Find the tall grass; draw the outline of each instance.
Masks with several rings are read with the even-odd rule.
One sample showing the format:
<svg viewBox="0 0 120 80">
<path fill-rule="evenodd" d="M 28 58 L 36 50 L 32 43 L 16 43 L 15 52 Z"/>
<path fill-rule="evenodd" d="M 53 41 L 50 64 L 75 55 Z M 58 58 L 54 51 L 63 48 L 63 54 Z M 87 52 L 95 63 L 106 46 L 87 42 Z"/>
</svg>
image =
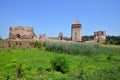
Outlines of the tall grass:
<svg viewBox="0 0 120 80">
<path fill-rule="evenodd" d="M 47 51 L 51 51 L 59 53 L 63 53 L 74 54 L 82 54 L 89 55 L 93 53 L 96 53 L 97 49 L 101 48 L 98 46 L 100 45 L 94 44 L 81 44 L 77 43 L 79 44 L 75 43 L 71 43 L 65 44 L 67 43 L 47 43 L 45 48 Z"/>
<path fill-rule="evenodd" d="M 120 51 L 118 50 L 107 48 L 102 47 L 98 44 L 87 44 L 83 43 L 85 44 L 81 43 L 46 43 L 45 49 L 48 51 L 56 52 L 57 53 L 62 53 L 73 54 L 77 55 L 75 54 L 79 55 L 80 54 L 85 55 L 98 54 L 102 53 L 103 54 L 108 54 L 119 53 Z"/>
</svg>

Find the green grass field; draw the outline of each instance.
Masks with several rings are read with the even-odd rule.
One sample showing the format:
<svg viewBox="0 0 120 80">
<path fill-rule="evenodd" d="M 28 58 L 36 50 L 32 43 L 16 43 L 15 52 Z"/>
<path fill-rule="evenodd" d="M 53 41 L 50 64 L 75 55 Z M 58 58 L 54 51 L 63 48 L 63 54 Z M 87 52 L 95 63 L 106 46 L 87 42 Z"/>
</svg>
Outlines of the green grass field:
<svg viewBox="0 0 120 80">
<path fill-rule="evenodd" d="M 95 49 L 96 53 L 90 54 L 92 55 L 77 54 L 73 55 L 75 54 L 63 53 L 65 52 L 60 53 L 55 51 L 49 51 L 42 49 L 16 49 L 0 50 L 0 80 L 40 80 L 119 80 L 120 78 L 120 50 L 117 50 L 102 48 L 98 49 Z M 56 60 L 59 62 L 59 58 L 56 57 L 61 57 L 61 62 L 65 60 L 67 61 L 67 72 L 63 73 L 59 71 L 54 70 L 51 63 Z M 64 63 L 58 63 L 61 65 Z M 65 68 L 64 66 L 63 68 Z"/>
</svg>

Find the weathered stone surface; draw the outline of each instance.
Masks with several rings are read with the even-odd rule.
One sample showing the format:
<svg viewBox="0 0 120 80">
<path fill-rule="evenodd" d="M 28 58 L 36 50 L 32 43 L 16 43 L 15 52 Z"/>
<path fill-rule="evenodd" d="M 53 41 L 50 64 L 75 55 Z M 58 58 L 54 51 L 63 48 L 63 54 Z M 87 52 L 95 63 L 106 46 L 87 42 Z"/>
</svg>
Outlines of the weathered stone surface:
<svg viewBox="0 0 120 80">
<path fill-rule="evenodd" d="M 47 39 L 45 34 L 40 34 L 39 39 Z"/>
<path fill-rule="evenodd" d="M 32 27 L 21 26 L 18 26 L 14 27 L 10 27 L 9 32 L 9 39 L 14 40 L 24 40 L 33 39 L 35 36 L 36 38 L 36 36 Z"/>
<path fill-rule="evenodd" d="M 80 24 L 78 19 L 77 18 L 73 24 L 72 23 L 71 31 L 71 35 L 72 41 L 82 41 L 82 33 L 81 35 L 82 29 L 82 25 Z"/>
<path fill-rule="evenodd" d="M 94 32 L 94 40 L 98 42 L 105 42 L 106 38 L 106 32 L 104 31 L 96 31 L 98 32 Z"/>
<path fill-rule="evenodd" d="M 9 32 L 9 39 L 12 40 L 32 40 L 37 41 L 35 40 L 40 41 L 40 40 L 44 41 L 48 40 L 55 41 L 59 41 L 57 40 L 63 41 L 61 40 L 71 41 L 72 40 L 74 42 L 81 42 L 82 40 L 82 23 L 81 25 L 78 19 L 76 19 L 72 25 L 71 28 L 71 38 L 67 38 L 66 36 L 66 38 L 64 37 L 62 32 L 59 33 L 58 37 L 49 37 L 47 38 L 45 34 L 41 34 L 39 37 L 39 38 L 36 36 L 32 27 L 22 26 L 20 26 L 10 27 Z M 105 42 L 106 38 L 106 32 L 104 31 L 97 31 L 99 32 L 94 32 L 94 40 L 92 41 L 99 42 Z"/>
</svg>

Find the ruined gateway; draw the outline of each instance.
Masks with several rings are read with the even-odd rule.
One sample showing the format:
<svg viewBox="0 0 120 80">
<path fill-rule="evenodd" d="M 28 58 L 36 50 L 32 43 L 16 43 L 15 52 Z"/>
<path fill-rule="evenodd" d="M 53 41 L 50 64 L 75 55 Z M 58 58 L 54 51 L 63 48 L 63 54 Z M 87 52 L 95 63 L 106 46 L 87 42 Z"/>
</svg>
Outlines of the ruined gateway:
<svg viewBox="0 0 120 80">
<path fill-rule="evenodd" d="M 31 40 L 35 38 L 36 36 L 32 27 L 22 26 L 17 26 L 13 27 L 11 26 L 9 30 L 9 39 L 12 40 Z"/>
</svg>

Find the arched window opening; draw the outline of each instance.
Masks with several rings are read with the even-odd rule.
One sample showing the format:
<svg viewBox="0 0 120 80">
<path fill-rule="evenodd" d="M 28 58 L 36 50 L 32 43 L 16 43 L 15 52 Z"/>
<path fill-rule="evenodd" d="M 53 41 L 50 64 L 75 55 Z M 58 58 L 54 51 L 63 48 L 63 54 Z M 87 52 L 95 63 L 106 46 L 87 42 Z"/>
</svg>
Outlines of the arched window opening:
<svg viewBox="0 0 120 80">
<path fill-rule="evenodd" d="M 18 36 L 16 37 L 20 39 L 20 34 L 15 35 Z"/>
</svg>

